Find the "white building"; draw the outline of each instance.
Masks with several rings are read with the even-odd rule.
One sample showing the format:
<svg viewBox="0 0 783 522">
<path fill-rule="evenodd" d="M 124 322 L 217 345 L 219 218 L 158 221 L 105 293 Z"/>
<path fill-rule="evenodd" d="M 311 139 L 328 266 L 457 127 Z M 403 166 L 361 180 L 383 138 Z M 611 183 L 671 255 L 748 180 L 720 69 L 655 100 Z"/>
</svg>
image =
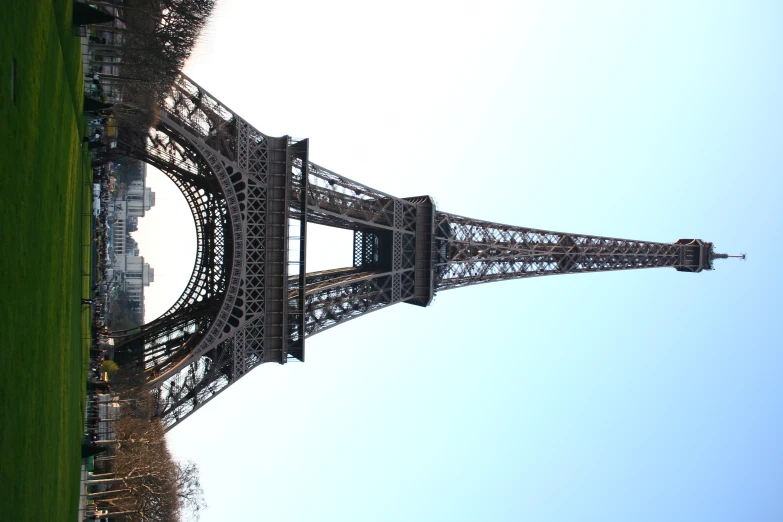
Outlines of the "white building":
<svg viewBox="0 0 783 522">
<path fill-rule="evenodd" d="M 127 295 L 132 308 L 143 318 L 144 310 L 144 290 L 154 279 L 154 271 L 139 253 L 138 249 L 133 241 L 128 245 L 128 230 L 135 230 L 135 221 L 140 218 L 155 205 L 155 193 L 146 184 L 146 164 L 142 164 L 138 170 L 129 174 L 117 197 L 112 200 L 109 211 L 113 232 L 112 253 L 113 253 L 111 277 Z"/>
<path fill-rule="evenodd" d="M 154 270 L 149 264 L 144 262 L 144 258 L 140 256 L 128 255 L 120 257 L 114 267 L 116 272 L 122 272 L 125 285 L 125 290 L 129 292 L 132 288 L 141 291 L 142 287 L 149 286 L 150 282 L 154 281 Z"/>
<path fill-rule="evenodd" d="M 133 180 L 126 188 L 126 193 L 125 198 L 127 209 L 127 217 L 143 217 L 150 208 L 155 205 L 155 193 L 151 191 L 151 188 L 145 186 L 146 176 L 141 180 Z"/>
<path fill-rule="evenodd" d="M 155 205 L 155 194 L 146 184 L 146 164 L 144 164 L 140 176 L 126 184 L 124 192 L 119 197 L 114 199 L 110 211 L 114 219 L 113 224 L 114 230 L 113 253 L 118 258 L 123 255 L 132 254 L 137 256 L 138 252 L 129 252 L 126 248 L 127 221 L 131 218 L 140 218 Z"/>
<path fill-rule="evenodd" d="M 132 308 L 136 310 L 143 319 L 144 313 L 144 287 L 148 287 L 150 283 L 154 281 L 154 270 L 148 263 L 144 262 L 144 258 L 140 256 L 130 255 L 117 256 L 113 269 L 114 275 L 118 277 L 118 281 L 120 286 L 127 296 Z"/>
</svg>

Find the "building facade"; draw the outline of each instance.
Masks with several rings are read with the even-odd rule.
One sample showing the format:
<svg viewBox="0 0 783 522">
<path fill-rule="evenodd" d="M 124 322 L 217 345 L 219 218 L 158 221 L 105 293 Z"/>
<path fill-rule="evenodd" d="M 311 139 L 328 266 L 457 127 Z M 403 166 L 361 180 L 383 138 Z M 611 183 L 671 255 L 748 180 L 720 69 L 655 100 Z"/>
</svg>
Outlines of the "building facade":
<svg viewBox="0 0 783 522">
<path fill-rule="evenodd" d="M 128 298 L 130 307 L 140 323 L 144 321 L 144 290 L 154 279 L 154 270 L 140 255 L 138 245 L 129 234 L 137 229 L 137 221 L 144 216 L 155 204 L 155 193 L 146 184 L 146 164 L 141 163 L 123 169 L 118 192 L 109 205 L 109 215 L 112 231 L 110 255 L 111 274 L 110 279 Z"/>
</svg>

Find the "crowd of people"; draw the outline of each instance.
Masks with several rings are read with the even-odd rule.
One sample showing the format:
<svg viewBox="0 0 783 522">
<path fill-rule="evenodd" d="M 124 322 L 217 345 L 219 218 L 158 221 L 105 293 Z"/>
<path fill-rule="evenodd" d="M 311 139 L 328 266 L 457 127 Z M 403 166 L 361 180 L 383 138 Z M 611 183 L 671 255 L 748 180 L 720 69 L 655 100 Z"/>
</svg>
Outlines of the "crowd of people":
<svg viewBox="0 0 783 522">
<path fill-rule="evenodd" d="M 94 254 L 93 279 L 90 298 L 82 299 L 82 304 L 89 307 L 91 314 L 91 331 L 89 359 L 87 414 L 85 421 L 85 444 L 94 446 L 101 440 L 105 440 L 107 436 L 107 427 L 105 423 L 106 401 L 110 399 L 111 388 L 107 381 L 104 363 L 110 356 L 109 334 L 106 319 L 109 309 L 109 289 L 107 283 L 107 265 L 109 240 L 108 213 L 110 196 L 109 191 L 109 176 L 105 166 L 100 165 L 93 167 L 94 199 L 94 214 L 91 242 Z M 90 131 L 98 136 L 102 134 L 100 127 L 106 124 L 106 118 L 94 118 L 88 122 Z"/>
<path fill-rule="evenodd" d="M 104 301 L 100 299 L 84 299 L 83 303 L 92 309 L 92 333 L 90 341 L 89 358 L 89 367 L 87 383 L 88 398 L 87 403 L 87 415 L 85 421 L 85 435 L 86 443 L 93 445 L 106 433 L 100 433 L 99 427 L 102 420 L 99 409 L 100 403 L 105 402 L 104 396 L 112 391 L 108 382 L 104 365 L 109 356 L 108 329 L 105 324 Z M 96 293 L 100 293 L 99 289 Z"/>
</svg>

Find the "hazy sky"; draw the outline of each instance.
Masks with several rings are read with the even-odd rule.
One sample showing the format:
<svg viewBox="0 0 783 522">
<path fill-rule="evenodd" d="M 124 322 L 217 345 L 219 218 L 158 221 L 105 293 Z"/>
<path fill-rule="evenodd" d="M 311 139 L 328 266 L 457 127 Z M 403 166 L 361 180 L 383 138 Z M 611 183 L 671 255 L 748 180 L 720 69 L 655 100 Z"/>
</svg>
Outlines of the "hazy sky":
<svg viewBox="0 0 783 522">
<path fill-rule="evenodd" d="M 696 237 L 715 242 L 718 251 L 749 253 L 748 262 L 718 261 L 714 272 L 691 275 L 667 269 L 522 280 L 442 292 L 428 310 L 400 304 L 309 338 L 306 364 L 265 365 L 251 372 L 169 434 L 175 456 L 199 463 L 209 506 L 203 521 L 578 521 L 777 521 L 783 519 L 783 356 L 781 346 L 780 208 L 783 124 L 783 2 L 739 2 L 249 2 L 222 0 L 186 73 L 267 135 L 310 137 L 310 159 L 330 169 L 399 197 L 431 194 L 444 211 L 500 222 L 555 230 L 659 241 Z M 157 275 L 145 298 L 149 320 L 172 304 L 184 287 L 193 264 L 194 229 L 183 200 L 170 183 L 150 173 L 148 181 L 159 197 L 135 235 Z M 349 264 L 350 238 L 312 230 L 308 267 Z"/>
</svg>

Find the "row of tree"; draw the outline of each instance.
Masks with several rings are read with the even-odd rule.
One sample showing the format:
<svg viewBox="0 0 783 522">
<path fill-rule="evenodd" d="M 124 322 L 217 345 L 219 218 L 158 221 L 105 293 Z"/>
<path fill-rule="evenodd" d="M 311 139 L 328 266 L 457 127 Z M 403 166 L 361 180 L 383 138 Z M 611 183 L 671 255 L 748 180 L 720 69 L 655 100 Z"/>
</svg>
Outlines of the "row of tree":
<svg viewBox="0 0 783 522">
<path fill-rule="evenodd" d="M 168 522 L 187 519 L 197 519 L 200 512 L 205 506 L 198 468 L 194 462 L 180 463 L 174 460 L 168 450 L 163 427 L 159 420 L 150 420 L 150 400 L 140 370 L 130 368 L 117 370 L 113 384 L 122 398 L 122 412 L 118 419 L 100 419 L 105 423 L 113 424 L 114 439 L 97 441 L 96 446 L 109 450 L 96 456 L 96 472 L 86 484 L 98 490 L 86 494 L 99 510 L 104 511 L 110 519 L 123 521 Z"/>
<path fill-rule="evenodd" d="M 154 124 L 155 107 L 164 98 L 190 55 L 215 6 L 215 0 L 125 0 L 121 3 L 88 0 L 88 4 L 111 11 L 121 24 L 98 25 L 93 27 L 110 36 L 106 42 L 90 43 L 91 64 L 111 67 L 114 72 L 101 74 L 101 83 L 119 91 L 122 101 L 115 108 L 116 125 L 122 126 L 124 118 L 127 125 Z"/>
</svg>

